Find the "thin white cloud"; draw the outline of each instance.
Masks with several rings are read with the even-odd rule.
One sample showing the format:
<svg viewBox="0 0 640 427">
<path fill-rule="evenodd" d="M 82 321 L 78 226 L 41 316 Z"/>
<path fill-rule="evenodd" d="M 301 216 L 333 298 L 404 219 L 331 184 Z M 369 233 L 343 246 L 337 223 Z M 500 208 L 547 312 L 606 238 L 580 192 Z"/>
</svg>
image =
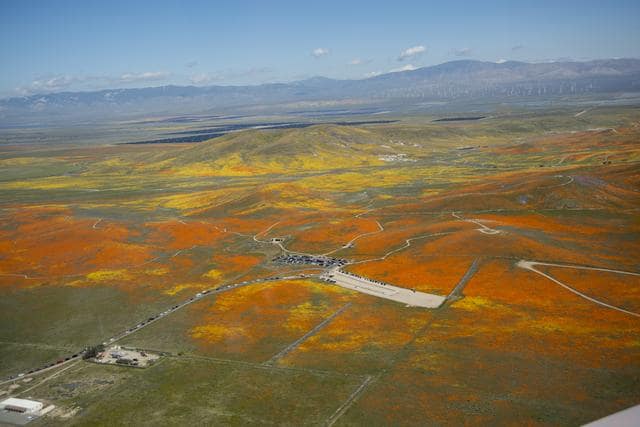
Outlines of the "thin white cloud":
<svg viewBox="0 0 640 427">
<path fill-rule="evenodd" d="M 411 47 L 406 49 L 401 52 L 398 58 L 398 61 L 402 61 L 408 58 L 410 58 L 423 53 L 426 52 L 426 47 L 422 45 L 418 45 L 418 46 Z"/>
<path fill-rule="evenodd" d="M 374 77 L 382 74 L 382 72 L 380 71 L 372 71 L 364 74 L 364 77 L 367 78 Z"/>
<path fill-rule="evenodd" d="M 417 69 L 418 67 L 415 66 L 411 64 L 407 64 L 407 65 L 398 68 L 392 69 L 389 71 L 390 73 L 408 71 L 412 71 Z"/>
<path fill-rule="evenodd" d="M 501 59 L 503 58 L 499 59 L 496 61 L 494 62 L 498 64 L 502 64 L 508 61 L 505 59 Z"/>
<path fill-rule="evenodd" d="M 472 50 L 471 48 L 466 47 L 464 48 L 458 49 L 454 49 L 453 52 L 454 55 L 460 57 L 467 57 L 471 55 L 473 51 Z"/>
<path fill-rule="evenodd" d="M 128 73 L 123 74 L 115 81 L 122 83 L 128 83 L 139 82 L 152 81 L 163 80 L 169 77 L 170 73 L 158 71 L 156 72 Z"/>
<path fill-rule="evenodd" d="M 273 74 L 273 69 L 266 67 L 254 67 L 244 70 L 237 70 L 231 69 L 209 72 L 197 73 L 189 76 L 189 81 L 195 85 L 207 85 L 217 83 L 238 83 L 236 82 L 244 83 L 248 80 L 270 76 Z"/>
<path fill-rule="evenodd" d="M 74 76 L 62 75 L 33 80 L 28 86 L 17 89 L 21 92 L 25 93 L 48 92 L 57 92 L 68 88 L 82 81 L 82 79 Z"/>
<path fill-rule="evenodd" d="M 205 73 L 199 73 L 193 75 L 189 77 L 190 82 L 195 85 L 206 85 L 211 84 L 215 82 L 219 82 L 222 80 L 221 76 L 217 74 Z"/>
<path fill-rule="evenodd" d="M 328 49 L 325 47 L 321 47 L 317 48 L 312 50 L 314 51 L 311 51 L 311 56 L 313 56 L 315 58 L 320 58 L 329 54 L 329 49 Z"/>
<path fill-rule="evenodd" d="M 17 93 L 24 96 L 42 93 L 48 93 L 64 91 L 85 90 L 97 90 L 122 86 L 127 86 L 132 84 L 166 80 L 172 75 L 169 72 L 156 72 L 124 73 L 118 76 L 100 75 L 87 75 L 83 76 L 63 75 L 57 75 L 38 78 L 23 86 L 16 88 Z"/>
<path fill-rule="evenodd" d="M 357 66 L 366 65 L 371 63 L 374 61 L 371 59 L 364 59 L 357 57 L 348 62 L 347 64 L 351 66 Z"/>
<path fill-rule="evenodd" d="M 311 54 L 313 57 L 318 58 L 325 56 L 329 54 L 329 50 L 326 48 L 319 47 L 321 48 L 317 48 L 312 51 Z"/>
<path fill-rule="evenodd" d="M 94 84 L 104 78 L 89 76 L 55 75 L 38 78 L 28 84 L 16 88 L 15 92 L 22 96 L 27 96 L 37 94 L 42 94 L 73 90 L 83 86 Z"/>
</svg>

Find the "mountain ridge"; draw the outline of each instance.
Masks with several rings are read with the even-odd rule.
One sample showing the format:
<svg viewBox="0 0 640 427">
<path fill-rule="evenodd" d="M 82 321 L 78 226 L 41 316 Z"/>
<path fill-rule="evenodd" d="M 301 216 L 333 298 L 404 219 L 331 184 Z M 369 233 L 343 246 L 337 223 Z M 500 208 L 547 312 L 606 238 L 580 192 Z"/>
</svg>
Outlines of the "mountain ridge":
<svg viewBox="0 0 640 427">
<path fill-rule="evenodd" d="M 542 97 L 556 95 L 577 95 L 595 93 L 640 92 L 640 59 L 627 58 L 595 60 L 584 62 L 565 62 L 531 63 L 514 61 L 496 62 L 469 60 L 458 60 L 412 70 L 392 72 L 364 79 L 344 80 L 316 76 L 308 79 L 285 83 L 269 83 L 258 85 L 230 86 L 186 86 L 170 85 L 151 87 L 75 92 L 70 91 L 0 99 L 0 120 L 21 114 L 40 116 L 63 114 L 97 114 L 120 115 L 148 113 L 165 113 L 169 114 L 235 108 L 252 108 L 259 105 L 268 106 L 305 102 L 359 100 L 364 103 L 415 100 L 448 100 L 474 98 Z"/>
</svg>

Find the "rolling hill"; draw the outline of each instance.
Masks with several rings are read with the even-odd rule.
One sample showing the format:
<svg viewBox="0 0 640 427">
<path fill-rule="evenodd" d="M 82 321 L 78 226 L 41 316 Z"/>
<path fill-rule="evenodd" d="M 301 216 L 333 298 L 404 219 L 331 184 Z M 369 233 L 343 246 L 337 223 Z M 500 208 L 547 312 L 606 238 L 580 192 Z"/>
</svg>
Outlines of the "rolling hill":
<svg viewBox="0 0 640 427">
<path fill-rule="evenodd" d="M 181 151 L 177 154 L 173 153 L 162 156 L 151 163 L 151 168 L 170 169 L 175 173 L 188 176 L 199 175 L 209 176 L 216 175 L 244 175 L 305 172 L 378 165 L 385 164 L 379 156 L 394 153 L 393 148 L 384 146 L 385 139 L 382 133 L 362 127 L 327 125 L 320 125 L 302 129 L 268 130 L 253 130 L 230 134 L 223 137 L 200 143 Z"/>
</svg>

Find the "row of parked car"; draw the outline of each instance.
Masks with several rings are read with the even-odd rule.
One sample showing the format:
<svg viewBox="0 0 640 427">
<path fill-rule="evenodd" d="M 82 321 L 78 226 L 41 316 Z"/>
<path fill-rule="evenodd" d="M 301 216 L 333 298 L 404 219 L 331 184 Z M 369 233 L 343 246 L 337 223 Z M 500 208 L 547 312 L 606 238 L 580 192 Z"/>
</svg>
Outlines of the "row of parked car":
<svg viewBox="0 0 640 427">
<path fill-rule="evenodd" d="M 27 375 L 33 374 L 54 366 L 79 357 L 83 355 L 86 350 L 84 350 L 69 356 L 61 359 L 38 368 L 33 369 L 28 372 L 10 376 L 8 380 L 21 378 Z M 149 318 L 126 330 L 126 334 L 129 334 L 151 322 L 172 312 L 181 307 L 182 305 L 178 304 L 154 316 L 150 316 Z M 200 292 L 199 292 L 188 300 L 189 302 L 203 297 L 211 292 L 211 290 L 205 290 Z M 255 281 L 245 281 L 235 285 L 224 285 L 216 288 L 215 290 L 221 290 L 231 288 L 235 286 L 248 284 Z M 116 340 L 115 336 L 102 344 L 107 345 Z M 267 280 L 280 280 L 279 276 L 266 279 Z"/>
<path fill-rule="evenodd" d="M 16 375 L 9 376 L 8 380 L 21 378 L 27 375 L 33 374 L 63 363 L 70 360 L 77 358 L 81 356 L 83 352 L 81 352 L 56 360 L 56 361 L 28 371 L 25 373 L 20 373 Z"/>
<path fill-rule="evenodd" d="M 377 280 L 365 277 L 349 272 L 341 270 L 340 271 L 339 269 L 340 273 L 357 278 L 370 282 L 384 286 L 387 286 L 388 284 L 384 282 Z"/>
<path fill-rule="evenodd" d="M 83 355 L 86 350 L 84 350 L 70 356 L 63 358 L 38 368 L 33 369 L 25 373 L 22 373 L 8 377 L 9 380 L 21 378 L 27 375 L 33 374 L 54 366 L 79 357 Z M 143 321 L 132 327 L 126 330 L 126 334 L 129 334 L 149 323 L 174 311 L 180 307 L 180 305 L 175 305 L 170 308 L 154 316 L 150 316 L 147 320 Z M 189 301 L 199 298 L 209 293 L 210 289 L 197 293 L 196 296 L 190 298 Z M 102 343 L 104 346 L 114 341 L 117 338 L 111 338 L 107 341 Z"/>
<path fill-rule="evenodd" d="M 282 254 L 273 259 L 274 262 L 283 264 L 306 265 L 315 265 L 327 268 L 335 266 L 343 266 L 348 262 L 344 259 L 321 256 L 302 255 L 294 254 Z"/>
</svg>

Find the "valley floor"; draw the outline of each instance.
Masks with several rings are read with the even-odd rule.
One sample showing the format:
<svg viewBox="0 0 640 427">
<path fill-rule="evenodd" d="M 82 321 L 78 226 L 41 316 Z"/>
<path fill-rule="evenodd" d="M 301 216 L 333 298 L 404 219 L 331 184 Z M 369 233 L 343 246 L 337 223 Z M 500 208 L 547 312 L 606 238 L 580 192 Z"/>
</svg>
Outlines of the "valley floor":
<svg viewBox="0 0 640 427">
<path fill-rule="evenodd" d="M 55 405 L 57 409 L 30 425 L 183 425 L 187 424 L 264 425 L 581 425 L 640 403 L 640 222 L 640 114 L 637 109 L 617 107 L 535 112 L 471 122 L 432 123 L 430 118 L 401 118 L 400 122 L 355 126 L 313 126 L 300 129 L 245 131 L 193 145 L 87 146 L 0 146 L 0 298 L 0 397 L 28 397 Z M 105 342 L 165 355 L 144 370 L 82 361 L 82 349 Z M 379 292 L 429 297 L 421 304 L 378 297 Z M 350 290 L 326 280 L 332 271 Z M 339 274 L 329 259 L 346 261 Z"/>
</svg>

